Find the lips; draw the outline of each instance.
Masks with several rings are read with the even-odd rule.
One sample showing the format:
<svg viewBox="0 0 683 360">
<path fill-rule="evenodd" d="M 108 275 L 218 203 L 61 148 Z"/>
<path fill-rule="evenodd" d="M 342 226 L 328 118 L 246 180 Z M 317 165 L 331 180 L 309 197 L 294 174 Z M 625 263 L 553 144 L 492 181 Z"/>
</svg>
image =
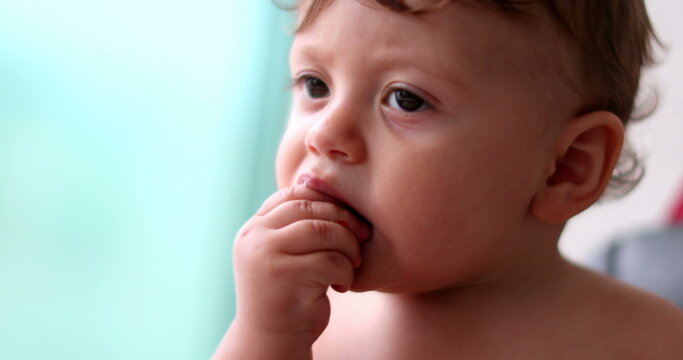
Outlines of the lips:
<svg viewBox="0 0 683 360">
<path fill-rule="evenodd" d="M 300 176 L 297 182 L 299 184 L 304 184 L 310 188 L 314 190 L 318 191 L 331 197 L 338 201 L 343 207 L 351 212 L 360 219 L 372 227 L 372 224 L 365 217 L 349 204 L 349 201 L 332 186 L 332 185 L 325 181 L 312 175 L 307 173 Z"/>
</svg>

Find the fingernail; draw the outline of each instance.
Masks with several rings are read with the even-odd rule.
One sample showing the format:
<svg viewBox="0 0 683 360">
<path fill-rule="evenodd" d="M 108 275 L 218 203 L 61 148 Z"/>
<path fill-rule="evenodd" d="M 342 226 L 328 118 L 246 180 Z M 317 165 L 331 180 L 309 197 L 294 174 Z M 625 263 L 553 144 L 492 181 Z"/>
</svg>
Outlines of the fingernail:
<svg viewBox="0 0 683 360">
<path fill-rule="evenodd" d="M 340 285 L 332 285 L 332 288 L 336 291 L 342 293 L 344 293 L 348 291 L 349 289 Z"/>
<path fill-rule="evenodd" d="M 364 231 L 364 235 L 361 239 L 361 241 L 364 241 L 369 239 L 372 235 L 372 227 L 368 225 L 366 225 L 363 227 Z"/>
</svg>

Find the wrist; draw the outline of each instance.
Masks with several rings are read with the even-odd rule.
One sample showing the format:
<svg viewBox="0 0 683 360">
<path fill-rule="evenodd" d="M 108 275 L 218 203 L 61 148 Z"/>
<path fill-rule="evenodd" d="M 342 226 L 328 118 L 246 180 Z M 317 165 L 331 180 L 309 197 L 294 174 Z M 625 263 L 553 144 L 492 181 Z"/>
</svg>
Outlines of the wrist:
<svg viewBox="0 0 683 360">
<path fill-rule="evenodd" d="M 312 360 L 311 348 L 313 341 L 308 334 L 297 334 L 274 332 L 257 329 L 238 323 L 236 319 L 229 328 L 212 358 L 214 360 L 252 359 L 257 360 Z"/>
</svg>

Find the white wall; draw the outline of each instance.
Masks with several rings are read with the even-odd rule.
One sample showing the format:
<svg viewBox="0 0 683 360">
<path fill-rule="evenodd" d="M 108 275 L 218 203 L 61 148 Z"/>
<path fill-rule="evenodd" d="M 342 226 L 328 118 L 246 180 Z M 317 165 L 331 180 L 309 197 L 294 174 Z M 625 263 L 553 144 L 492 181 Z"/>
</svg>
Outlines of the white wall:
<svg viewBox="0 0 683 360">
<path fill-rule="evenodd" d="M 579 261 L 585 258 L 615 235 L 626 232 L 651 227 L 662 226 L 670 212 L 676 197 L 683 193 L 683 20 L 683 0 L 646 0 L 651 19 L 660 38 L 669 49 L 659 57 L 659 64 L 647 72 L 644 79 L 645 86 L 654 85 L 660 94 L 658 110 L 654 115 L 631 127 L 629 131 L 629 136 L 639 154 L 645 155 L 646 175 L 642 182 L 632 193 L 621 199 L 598 204 L 578 216 L 569 223 L 560 243 L 561 250 L 569 258 Z"/>
</svg>

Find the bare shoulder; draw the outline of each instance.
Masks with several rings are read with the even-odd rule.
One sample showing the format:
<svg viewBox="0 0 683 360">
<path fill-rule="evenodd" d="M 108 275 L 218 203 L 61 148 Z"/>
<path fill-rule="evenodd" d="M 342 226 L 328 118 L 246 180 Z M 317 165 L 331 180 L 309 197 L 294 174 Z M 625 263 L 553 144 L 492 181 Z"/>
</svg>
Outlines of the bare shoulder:
<svg viewBox="0 0 683 360">
<path fill-rule="evenodd" d="M 603 341 L 603 349 L 615 358 L 654 359 L 683 359 L 683 311 L 671 303 L 647 292 L 585 269 L 577 268 L 575 272 L 576 276 L 575 290 L 582 294 L 578 297 L 580 317 L 593 328 L 589 332 Z"/>
</svg>

